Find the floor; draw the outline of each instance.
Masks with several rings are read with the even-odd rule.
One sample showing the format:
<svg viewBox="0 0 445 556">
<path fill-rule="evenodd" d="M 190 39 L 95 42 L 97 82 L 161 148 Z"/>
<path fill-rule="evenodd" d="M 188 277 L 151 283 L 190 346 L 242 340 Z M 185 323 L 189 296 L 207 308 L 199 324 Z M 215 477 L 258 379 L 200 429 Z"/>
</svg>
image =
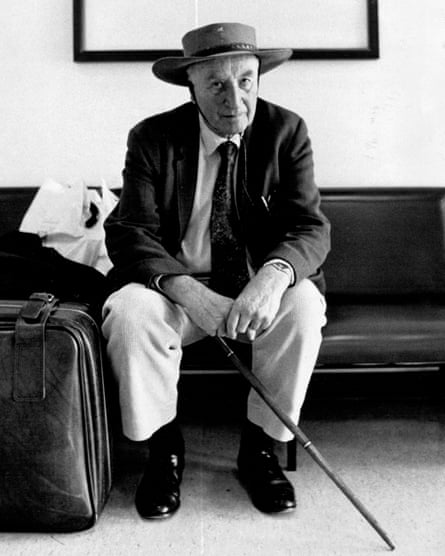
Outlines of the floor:
<svg viewBox="0 0 445 556">
<path fill-rule="evenodd" d="M 234 470 L 244 386 L 238 376 L 208 378 L 186 377 L 182 380 L 180 413 L 187 445 L 187 463 L 182 489 L 182 508 L 173 518 L 160 522 L 145 522 L 138 517 L 133 506 L 133 498 L 145 457 L 143 450 L 118 437 L 116 444 L 116 466 L 114 484 L 109 501 L 97 525 L 88 531 L 68 534 L 0 534 L 0 555 L 48 555 L 247 556 L 352 556 L 390 553 L 385 543 L 302 448 L 298 452 L 298 471 L 287 473 L 296 488 L 298 503 L 297 512 L 277 517 L 263 515 L 253 508 L 237 480 Z M 385 375 L 316 375 L 313 380 L 300 425 L 320 451 L 387 532 L 396 546 L 395 554 L 402 556 L 445 556 L 445 407 L 442 389 L 443 383 L 435 373 L 410 373 L 389 378 Z"/>
</svg>

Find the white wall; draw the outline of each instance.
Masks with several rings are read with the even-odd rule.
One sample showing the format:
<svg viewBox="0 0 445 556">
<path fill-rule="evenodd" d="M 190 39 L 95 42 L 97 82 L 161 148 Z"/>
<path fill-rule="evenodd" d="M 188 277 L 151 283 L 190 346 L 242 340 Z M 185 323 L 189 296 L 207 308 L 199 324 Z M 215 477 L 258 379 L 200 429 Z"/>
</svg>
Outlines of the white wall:
<svg viewBox="0 0 445 556">
<path fill-rule="evenodd" d="M 445 2 L 441 0 L 379 0 L 381 57 L 377 60 L 342 61 L 292 61 L 262 78 L 261 96 L 299 112 L 307 120 L 314 146 L 317 180 L 320 186 L 354 185 L 426 185 L 439 186 L 445 184 Z M 91 185 L 103 178 L 112 186 L 119 186 L 127 133 L 132 125 L 146 116 L 171 107 L 187 99 L 186 90 L 160 82 L 152 76 L 150 63 L 73 63 L 72 58 L 72 0 L 16 0 L 0 3 L 0 186 L 39 185 L 46 176 L 65 181 L 81 178 Z M 179 37 L 172 37 L 172 44 L 179 48 Z"/>
</svg>

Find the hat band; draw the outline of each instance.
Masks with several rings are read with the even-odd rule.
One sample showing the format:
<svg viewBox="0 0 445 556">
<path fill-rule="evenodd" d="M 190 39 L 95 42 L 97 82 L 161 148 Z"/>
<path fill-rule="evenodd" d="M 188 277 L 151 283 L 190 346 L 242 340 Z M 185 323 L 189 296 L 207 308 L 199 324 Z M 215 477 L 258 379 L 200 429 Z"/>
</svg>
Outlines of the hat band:
<svg viewBox="0 0 445 556">
<path fill-rule="evenodd" d="M 216 54 L 220 54 L 225 52 L 229 53 L 235 51 L 245 51 L 247 52 L 256 50 L 256 46 L 252 44 L 248 43 L 231 43 L 229 44 L 225 44 L 220 46 L 212 47 L 200 50 L 192 54 L 192 56 L 208 56 Z"/>
</svg>

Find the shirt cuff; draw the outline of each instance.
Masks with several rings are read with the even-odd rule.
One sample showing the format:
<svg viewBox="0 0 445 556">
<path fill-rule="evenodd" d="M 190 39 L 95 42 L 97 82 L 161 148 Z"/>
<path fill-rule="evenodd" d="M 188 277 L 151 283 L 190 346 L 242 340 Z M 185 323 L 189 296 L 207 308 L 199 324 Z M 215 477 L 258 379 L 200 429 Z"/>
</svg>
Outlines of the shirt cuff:
<svg viewBox="0 0 445 556">
<path fill-rule="evenodd" d="M 154 276 L 150 279 L 150 280 L 147 287 L 156 291 L 160 293 L 165 294 L 165 293 L 161 287 L 160 284 L 161 279 L 166 275 L 164 274 L 159 274 Z"/>
<path fill-rule="evenodd" d="M 267 266 L 272 264 L 275 263 L 279 263 L 284 264 L 289 272 L 290 279 L 290 283 L 289 286 L 293 286 L 295 284 L 296 280 L 295 270 L 289 262 L 283 259 L 279 258 L 276 258 L 268 260 L 263 264 L 263 266 Z"/>
</svg>

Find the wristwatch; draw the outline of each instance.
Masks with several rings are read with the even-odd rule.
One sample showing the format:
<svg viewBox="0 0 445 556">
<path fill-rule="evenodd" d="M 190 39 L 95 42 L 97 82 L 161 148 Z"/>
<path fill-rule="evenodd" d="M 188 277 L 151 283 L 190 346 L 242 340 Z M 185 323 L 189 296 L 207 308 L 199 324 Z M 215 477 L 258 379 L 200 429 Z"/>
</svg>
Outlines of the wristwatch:
<svg viewBox="0 0 445 556">
<path fill-rule="evenodd" d="M 278 261 L 272 261 L 264 263 L 264 266 L 271 266 L 277 270 L 281 272 L 284 272 L 289 278 L 289 282 L 292 283 L 293 281 L 293 273 L 291 267 L 286 263 Z"/>
</svg>

